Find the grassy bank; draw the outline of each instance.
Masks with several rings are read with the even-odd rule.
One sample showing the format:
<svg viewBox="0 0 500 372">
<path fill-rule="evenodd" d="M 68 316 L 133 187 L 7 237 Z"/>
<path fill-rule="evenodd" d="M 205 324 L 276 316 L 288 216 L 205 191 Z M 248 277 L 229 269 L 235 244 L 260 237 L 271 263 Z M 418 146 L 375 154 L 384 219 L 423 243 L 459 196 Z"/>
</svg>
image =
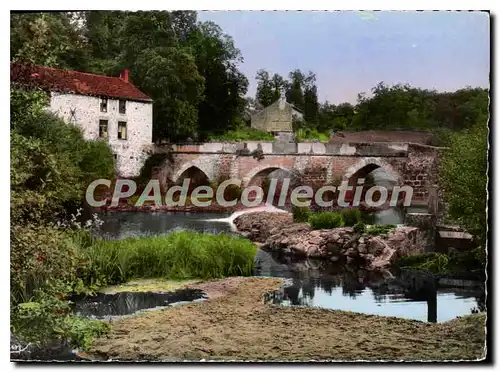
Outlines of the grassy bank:
<svg viewBox="0 0 500 372">
<path fill-rule="evenodd" d="M 144 313 L 114 322 L 108 336 L 96 340 L 89 350 L 93 358 L 111 358 L 121 360 L 258 360 L 262 361 L 357 360 L 403 360 L 408 361 L 431 360 L 468 360 L 481 358 L 484 352 L 485 330 L 485 314 L 470 315 L 440 324 L 425 323 L 412 320 L 314 308 L 286 307 L 264 304 L 262 300 L 264 293 L 278 288 L 283 282 L 275 278 L 254 278 L 230 278 L 200 285 L 209 295 L 209 301 Z"/>
<path fill-rule="evenodd" d="M 99 240 L 83 252 L 87 261 L 86 278 L 87 282 L 97 281 L 102 284 L 111 284 L 122 283 L 134 278 L 152 278 L 159 277 L 168 279 L 217 278 L 229 276 L 244 276 L 251 275 L 257 249 L 252 243 L 245 239 L 224 234 L 215 235 L 183 231 L 160 236 L 131 238 L 111 241 Z"/>
</svg>

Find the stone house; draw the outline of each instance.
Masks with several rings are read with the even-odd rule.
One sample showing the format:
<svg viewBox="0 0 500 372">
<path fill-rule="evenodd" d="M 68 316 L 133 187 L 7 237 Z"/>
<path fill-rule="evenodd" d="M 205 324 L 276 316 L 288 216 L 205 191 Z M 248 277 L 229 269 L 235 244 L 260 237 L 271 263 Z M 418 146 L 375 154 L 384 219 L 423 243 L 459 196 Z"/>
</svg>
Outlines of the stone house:
<svg viewBox="0 0 500 372">
<path fill-rule="evenodd" d="M 267 107 L 255 113 L 251 117 L 251 127 L 259 130 L 273 133 L 277 138 L 287 141 L 294 141 L 293 128 L 293 120 L 303 120 L 303 113 L 293 105 L 287 102 L 285 96 L 283 95 L 276 101 Z"/>
<path fill-rule="evenodd" d="M 142 92 L 129 81 L 129 70 L 123 70 L 119 77 L 113 77 L 39 66 L 21 66 L 17 64 L 11 64 L 11 82 L 31 86 L 35 86 L 45 90 L 50 94 L 50 103 L 48 109 L 66 122 L 75 124 L 82 128 L 85 139 L 106 141 L 114 153 L 116 172 L 121 177 L 133 177 L 138 176 L 152 146 L 152 99 Z"/>
</svg>

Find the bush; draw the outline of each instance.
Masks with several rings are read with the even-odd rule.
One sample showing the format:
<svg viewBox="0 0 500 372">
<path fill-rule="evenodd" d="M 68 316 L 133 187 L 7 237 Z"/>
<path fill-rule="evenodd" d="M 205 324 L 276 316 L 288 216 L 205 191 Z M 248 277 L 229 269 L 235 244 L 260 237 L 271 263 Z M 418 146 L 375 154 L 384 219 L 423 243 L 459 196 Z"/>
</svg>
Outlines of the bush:
<svg viewBox="0 0 500 372">
<path fill-rule="evenodd" d="M 321 212 L 319 213 L 311 214 L 309 218 L 309 222 L 314 230 L 320 229 L 328 229 L 345 226 L 344 225 L 341 214 L 336 212 Z"/>
<path fill-rule="evenodd" d="M 105 322 L 72 315 L 68 301 L 64 301 L 50 296 L 45 295 L 41 292 L 43 296 L 35 301 L 20 304 L 13 308 L 11 319 L 11 328 L 16 335 L 21 336 L 24 341 L 40 344 L 57 339 L 63 339 L 68 340 L 73 347 L 78 347 L 84 349 L 88 348 L 94 338 L 109 332 L 109 325 Z"/>
<path fill-rule="evenodd" d="M 293 206 L 292 209 L 293 217 L 293 221 L 298 223 L 303 222 L 308 222 L 311 214 L 311 212 L 308 207 L 303 207 Z"/>
<path fill-rule="evenodd" d="M 374 225 L 367 228 L 367 233 L 371 235 L 379 235 L 386 234 L 392 230 L 396 228 L 396 227 L 397 226 L 388 224 L 386 225 Z"/>
<path fill-rule="evenodd" d="M 232 130 L 227 132 L 222 135 L 214 135 L 210 137 L 210 140 L 215 141 L 229 142 L 246 141 L 275 141 L 274 137 L 271 133 L 247 127 L 243 127 L 238 129 Z"/>
<path fill-rule="evenodd" d="M 360 221 L 367 225 L 373 225 L 375 221 L 375 213 L 363 211 L 360 211 Z"/>
<path fill-rule="evenodd" d="M 297 143 L 298 142 L 303 141 L 313 141 L 328 142 L 329 138 L 329 134 L 319 132 L 315 129 L 305 128 L 301 128 L 297 130 L 295 134 Z"/>
<path fill-rule="evenodd" d="M 32 225 L 19 225 L 15 224 L 10 227 L 11 243 L 11 264 L 10 268 L 11 284 L 11 302 L 15 304 L 23 302 L 30 302 L 37 292 L 42 290 L 55 295 L 64 295 L 71 290 L 70 284 L 75 281 L 77 269 L 81 265 L 77 246 L 67 233 L 49 225 L 42 226 Z M 63 287 L 68 284 L 67 288 Z"/>
<path fill-rule="evenodd" d="M 203 278 L 217 278 L 229 276 L 244 276 L 252 274 L 254 260 L 257 250 L 254 244 L 245 239 L 224 234 L 214 235 L 183 231 L 160 236 L 133 238 L 110 241 L 100 240 L 90 248 L 84 251 L 89 266 L 83 282 L 90 286 L 99 281 L 100 285 L 121 283 L 134 278 L 145 278 L 162 277 L 170 279 Z"/>
<path fill-rule="evenodd" d="M 353 231 L 358 234 L 361 234 L 365 232 L 366 230 L 366 225 L 362 222 L 357 222 L 353 227 Z"/>
<path fill-rule="evenodd" d="M 345 226 L 354 226 L 356 223 L 361 222 L 361 213 L 359 209 L 351 208 L 349 209 L 344 209 L 340 211 Z"/>
</svg>

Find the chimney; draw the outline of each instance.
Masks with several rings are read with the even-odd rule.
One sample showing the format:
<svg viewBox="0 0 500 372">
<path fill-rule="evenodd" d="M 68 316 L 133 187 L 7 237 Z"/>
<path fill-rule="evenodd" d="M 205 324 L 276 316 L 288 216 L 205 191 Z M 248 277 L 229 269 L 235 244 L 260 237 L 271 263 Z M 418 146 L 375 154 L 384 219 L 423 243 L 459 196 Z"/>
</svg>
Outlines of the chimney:
<svg viewBox="0 0 500 372">
<path fill-rule="evenodd" d="M 125 69 L 120 72 L 120 78 L 126 82 L 129 82 L 129 70 L 127 69 Z"/>
</svg>

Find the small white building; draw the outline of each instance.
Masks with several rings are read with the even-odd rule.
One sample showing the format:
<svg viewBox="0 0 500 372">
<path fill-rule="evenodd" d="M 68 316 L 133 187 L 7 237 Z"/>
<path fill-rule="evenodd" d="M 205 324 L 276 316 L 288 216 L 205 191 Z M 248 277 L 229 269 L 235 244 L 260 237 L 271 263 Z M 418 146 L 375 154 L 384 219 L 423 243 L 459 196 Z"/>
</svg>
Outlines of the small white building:
<svg viewBox="0 0 500 372">
<path fill-rule="evenodd" d="M 152 146 L 152 99 L 142 92 L 129 81 L 129 70 L 123 70 L 119 77 L 112 77 L 39 66 L 29 66 L 29 73 L 23 72 L 23 80 L 50 92 L 50 110 L 67 122 L 80 126 L 86 139 L 106 141 L 114 153 L 117 174 L 121 177 L 133 177 L 138 176 Z"/>
</svg>

